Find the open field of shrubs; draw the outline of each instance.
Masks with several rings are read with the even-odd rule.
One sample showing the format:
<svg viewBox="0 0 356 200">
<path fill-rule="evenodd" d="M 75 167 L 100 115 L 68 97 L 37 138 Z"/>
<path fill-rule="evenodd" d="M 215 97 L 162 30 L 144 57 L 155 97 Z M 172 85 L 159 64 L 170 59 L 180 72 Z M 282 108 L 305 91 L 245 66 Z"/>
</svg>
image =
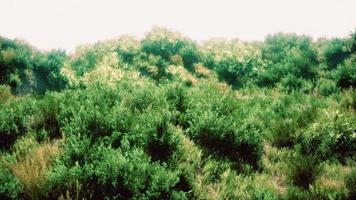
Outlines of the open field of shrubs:
<svg viewBox="0 0 356 200">
<path fill-rule="evenodd" d="M 23 41 L 0 38 L 0 199 L 232 199 L 292 200 L 296 199 L 339 200 L 356 198 L 356 32 L 344 38 L 314 40 L 308 36 L 282 33 L 267 36 L 263 42 L 248 42 L 237 40 L 213 39 L 198 43 L 179 33 L 155 26 L 141 39 L 129 36 L 122 36 L 93 44 L 79 46 L 72 55 L 60 50 L 40 51 Z"/>
</svg>

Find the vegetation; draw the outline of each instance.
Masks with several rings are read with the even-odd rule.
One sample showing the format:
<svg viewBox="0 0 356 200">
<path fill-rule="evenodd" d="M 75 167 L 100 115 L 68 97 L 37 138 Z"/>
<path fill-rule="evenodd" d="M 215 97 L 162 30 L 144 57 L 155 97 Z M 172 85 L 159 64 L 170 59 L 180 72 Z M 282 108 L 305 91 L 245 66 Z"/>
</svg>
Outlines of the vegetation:
<svg viewBox="0 0 356 200">
<path fill-rule="evenodd" d="M 142 40 L 127 36 L 78 47 L 74 54 L 68 55 L 64 50 L 40 51 L 25 42 L 0 37 L 0 199 L 331 199 L 355 199 L 356 133 L 356 71 L 355 33 L 345 38 L 312 40 L 309 36 L 281 33 L 270 35 L 262 42 L 245 42 L 237 40 L 211 40 L 199 44 L 179 33 L 157 27 L 151 30 Z"/>
</svg>

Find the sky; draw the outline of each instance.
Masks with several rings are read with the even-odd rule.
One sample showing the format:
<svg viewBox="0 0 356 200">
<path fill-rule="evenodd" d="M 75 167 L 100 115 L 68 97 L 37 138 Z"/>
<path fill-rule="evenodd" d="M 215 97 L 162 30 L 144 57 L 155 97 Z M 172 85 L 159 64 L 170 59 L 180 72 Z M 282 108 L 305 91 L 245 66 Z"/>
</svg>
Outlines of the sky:
<svg viewBox="0 0 356 200">
<path fill-rule="evenodd" d="M 11 38 L 17 38 L 25 40 L 39 49 L 45 50 L 61 48 L 71 52 L 80 44 L 92 43 L 126 34 L 141 37 L 154 26 L 162 26 L 180 32 L 197 41 L 201 41 L 211 38 L 221 37 L 228 38 L 237 38 L 243 40 L 262 40 L 269 34 L 280 32 L 291 32 L 310 35 L 314 38 L 325 37 L 329 38 L 346 36 L 356 29 L 356 0 L 215 0 L 0 0 L 0 36 Z"/>
</svg>

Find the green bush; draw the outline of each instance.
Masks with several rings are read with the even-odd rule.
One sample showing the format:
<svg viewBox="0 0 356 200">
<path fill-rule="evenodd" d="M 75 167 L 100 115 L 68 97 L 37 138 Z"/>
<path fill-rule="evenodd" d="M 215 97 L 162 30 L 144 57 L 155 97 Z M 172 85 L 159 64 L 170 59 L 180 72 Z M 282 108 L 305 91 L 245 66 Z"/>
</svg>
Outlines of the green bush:
<svg viewBox="0 0 356 200">
<path fill-rule="evenodd" d="M 47 95 L 41 100 L 36 103 L 37 107 L 36 114 L 32 123 L 32 127 L 34 130 L 39 132 L 44 131 L 45 135 L 42 135 L 38 134 L 38 138 L 39 140 L 43 140 L 47 138 L 52 139 L 60 138 L 62 136 L 60 130 L 60 125 L 58 117 L 59 113 L 59 103 L 61 99 L 58 94 L 52 93 L 47 93 Z"/>
<path fill-rule="evenodd" d="M 280 80 L 283 76 L 284 72 L 283 66 L 279 64 L 276 64 L 264 70 L 262 70 L 258 71 L 255 79 L 256 85 L 262 87 L 274 87 Z"/>
<path fill-rule="evenodd" d="M 333 75 L 336 82 L 339 87 L 344 89 L 345 88 L 355 88 L 356 86 L 356 67 L 355 69 L 356 56 L 353 56 L 352 58 L 345 60 L 346 61 L 342 64 L 338 65 L 338 66 L 335 71 L 334 69 Z"/>
<path fill-rule="evenodd" d="M 286 96 L 281 96 L 279 100 L 275 101 L 272 105 L 272 116 L 267 117 L 265 120 L 269 120 L 266 123 L 268 128 L 267 130 L 269 133 L 266 138 L 269 139 L 272 144 L 277 147 L 292 147 L 296 144 L 300 142 L 299 136 L 303 130 L 309 126 L 315 120 L 318 115 L 318 108 L 322 106 L 320 102 L 312 98 L 305 100 L 306 96 L 296 93 L 285 95 Z"/>
<path fill-rule="evenodd" d="M 323 96 L 328 96 L 338 92 L 338 88 L 333 80 L 327 79 L 320 79 L 317 84 L 318 92 Z"/>
<path fill-rule="evenodd" d="M 345 183 L 346 187 L 348 190 L 348 195 L 349 199 L 354 199 L 356 196 L 356 187 L 355 189 L 356 181 L 356 170 L 354 167 L 351 172 L 345 177 Z"/>
<path fill-rule="evenodd" d="M 252 71 L 252 67 L 251 63 L 247 62 L 242 62 L 238 57 L 232 56 L 227 56 L 229 57 L 224 57 L 222 60 L 217 63 L 214 69 L 218 74 L 220 78 L 221 79 L 232 85 L 236 87 L 239 87 L 246 83 L 247 79 L 248 79 L 250 74 Z"/>
<path fill-rule="evenodd" d="M 12 104 L 11 106 L 5 105 L 0 105 L 0 148 L 4 150 L 9 150 L 12 146 L 16 140 L 18 138 L 26 133 L 28 129 L 26 121 L 26 116 L 23 115 L 27 114 L 23 111 L 24 107 L 25 106 L 21 105 Z"/>
<path fill-rule="evenodd" d="M 59 90 L 64 89 L 67 83 L 67 81 L 65 77 L 60 73 L 60 71 L 63 66 L 65 61 L 68 60 L 68 56 L 66 54 L 63 50 L 54 50 L 44 54 L 39 54 L 37 60 L 34 60 L 34 71 L 44 82 L 42 87 L 47 90 Z M 40 89 L 42 88 L 37 88 Z"/>
<path fill-rule="evenodd" d="M 18 74 L 13 73 L 11 74 L 10 75 L 9 80 L 9 84 L 13 90 L 14 90 L 19 87 L 21 86 L 21 80 Z"/>
<path fill-rule="evenodd" d="M 198 62 L 199 56 L 197 49 L 196 44 L 191 41 L 180 34 L 176 32 L 172 32 L 164 28 L 156 27 L 146 34 L 145 38 L 141 41 L 141 45 L 142 51 L 148 54 L 151 54 L 162 57 L 166 61 L 170 60 L 171 56 L 178 55 L 182 57 L 185 67 L 191 68 L 195 62 Z"/>
<path fill-rule="evenodd" d="M 331 39 L 327 44 L 322 53 L 325 59 L 327 65 L 330 70 L 334 69 L 336 68 L 338 64 L 342 63 L 344 60 L 348 58 L 350 54 L 349 53 L 347 47 L 346 41 L 342 39 Z"/>
<path fill-rule="evenodd" d="M 284 197 L 284 199 L 289 200 L 302 200 L 311 199 L 311 195 L 310 192 L 298 187 L 292 186 L 290 187 L 289 187 Z"/>
<path fill-rule="evenodd" d="M 148 140 L 146 150 L 147 148 L 148 153 L 154 161 L 160 160 L 163 161 L 167 161 L 172 155 L 176 150 L 179 142 L 178 137 L 175 133 L 173 128 L 169 123 L 170 120 L 168 114 L 163 114 L 163 116 L 158 121 L 156 125 L 156 130 L 155 128 L 152 132 L 148 133 Z"/>
<path fill-rule="evenodd" d="M 189 134 L 192 139 L 196 141 L 208 150 L 215 152 L 222 157 L 226 157 L 231 160 L 240 164 L 248 163 L 254 167 L 257 167 L 261 156 L 263 147 L 262 146 L 259 129 L 244 122 L 244 116 L 240 116 L 241 120 L 237 118 L 237 113 L 240 111 L 238 105 L 239 101 L 231 93 L 225 94 L 213 87 L 206 87 L 193 95 L 189 103 L 187 113 L 187 117 L 190 125 L 189 130 Z"/>
<path fill-rule="evenodd" d="M 345 109 L 352 110 L 356 111 L 356 91 L 351 89 L 349 90 L 344 92 L 341 96 L 340 102 L 339 102 L 341 107 Z"/>
<path fill-rule="evenodd" d="M 290 74 L 289 74 L 281 80 L 281 82 L 282 90 L 288 92 L 286 93 L 290 93 L 294 91 L 299 91 L 304 87 L 305 83 L 305 81 L 303 79 L 299 78 L 294 75 Z"/>
<path fill-rule="evenodd" d="M 297 134 L 298 128 L 296 122 L 291 119 L 278 119 L 277 121 L 273 122 L 273 124 L 270 129 L 270 133 L 269 137 L 268 137 L 272 144 L 273 145 L 277 147 L 293 147 L 297 142 Z"/>
<path fill-rule="evenodd" d="M 126 63 L 133 64 L 134 59 L 140 54 L 140 41 L 134 37 L 128 36 L 122 36 L 117 40 L 112 43 L 116 44 L 114 46 L 114 50 L 121 59 Z"/>
<path fill-rule="evenodd" d="M 97 43 L 91 46 L 87 45 L 87 46 L 84 45 L 77 48 L 74 55 L 72 59 L 69 60 L 71 67 L 76 73 L 77 76 L 81 76 L 85 73 L 93 69 L 96 65 L 96 64 L 100 62 L 103 57 L 106 52 L 107 54 L 107 47 L 100 43 Z"/>
<path fill-rule="evenodd" d="M 21 196 L 22 189 L 21 186 L 19 182 L 16 178 L 10 171 L 10 170 L 6 168 L 3 164 L 4 163 L 0 163 L 0 199 L 17 199 L 21 198 L 22 194 Z"/>
<path fill-rule="evenodd" d="M 0 85 L 0 103 L 4 103 L 13 97 L 13 95 L 12 95 L 10 87 L 6 85 Z"/>
<path fill-rule="evenodd" d="M 172 115 L 171 119 L 174 125 L 178 125 L 182 127 L 183 128 L 187 128 L 188 124 L 187 125 L 186 113 L 187 109 L 188 97 L 187 90 L 183 87 L 185 86 L 177 85 L 171 85 L 173 86 L 169 86 L 166 88 L 166 92 L 165 94 L 169 109 Z"/>
<path fill-rule="evenodd" d="M 303 156 L 301 155 L 297 152 L 291 159 L 287 164 L 286 171 L 287 178 L 290 183 L 294 185 L 304 189 L 308 189 L 311 184 L 315 181 L 321 172 L 322 168 L 319 161 L 315 157 L 311 156 Z"/>
<path fill-rule="evenodd" d="M 2 84 L 7 83 L 5 84 L 10 84 L 13 88 L 20 85 L 20 79 L 24 75 L 24 71 L 28 69 L 32 69 L 32 57 L 34 51 L 32 47 L 24 42 L 17 40 L 13 40 L 1 37 L 0 38 L 0 83 Z M 15 73 L 18 76 L 14 76 Z"/>
<path fill-rule="evenodd" d="M 194 44 L 190 43 L 192 44 L 187 44 L 186 46 L 181 49 L 180 48 L 179 54 L 182 58 L 184 66 L 189 69 L 192 70 L 194 63 L 198 63 L 200 60 L 200 56 L 198 52 L 197 48 Z"/>
<path fill-rule="evenodd" d="M 179 180 L 177 174 L 168 170 L 156 163 L 150 163 L 148 157 L 141 151 L 133 149 L 128 152 L 121 153 L 121 151 L 112 149 L 99 144 L 94 144 L 82 151 L 84 162 L 65 162 L 67 153 L 71 154 L 74 149 L 70 148 L 66 148 L 66 153 L 58 160 L 53 169 L 49 174 L 48 187 L 49 185 L 49 192 L 48 196 L 54 198 L 67 193 L 80 198 L 87 198 L 104 199 L 108 198 L 119 199 L 175 199 L 179 197 L 184 199 L 185 194 L 174 188 Z M 70 160 L 73 161 L 72 157 Z"/>
<path fill-rule="evenodd" d="M 23 41 L 0 38 L 0 78 L 0 84 L 6 84 L 10 85 L 16 94 L 21 94 L 33 92 L 44 94 L 46 90 L 58 90 L 63 89 L 66 85 L 66 78 L 60 74 L 60 70 L 63 66 L 63 64 L 68 58 L 65 52 L 61 50 L 54 50 L 47 53 L 41 52 Z"/>
<path fill-rule="evenodd" d="M 353 117 L 341 116 L 336 116 L 336 118 L 326 122 L 318 124 L 318 125 L 310 128 L 302 137 L 301 143 L 304 147 L 302 152 L 305 154 L 311 154 L 316 156 L 322 159 L 326 159 L 335 158 L 343 162 L 345 162 L 347 158 L 354 158 L 356 150 L 355 125 L 355 120 Z"/>
</svg>

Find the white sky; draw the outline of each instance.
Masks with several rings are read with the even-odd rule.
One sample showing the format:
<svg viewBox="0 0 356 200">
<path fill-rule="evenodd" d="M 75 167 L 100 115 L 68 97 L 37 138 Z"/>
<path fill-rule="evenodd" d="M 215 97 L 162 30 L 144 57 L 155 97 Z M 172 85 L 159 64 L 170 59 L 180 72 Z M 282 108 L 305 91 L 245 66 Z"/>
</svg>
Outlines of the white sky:
<svg viewBox="0 0 356 200">
<path fill-rule="evenodd" d="M 124 34 L 129 34 L 141 37 L 155 25 L 164 26 L 182 33 L 195 40 L 203 40 L 213 37 L 237 38 L 245 40 L 262 40 L 267 34 L 279 32 L 293 32 L 301 34 L 307 34 L 314 37 L 342 37 L 351 33 L 356 27 L 356 0 L 215 0 L 0 0 L 0 35 L 4 37 L 25 39 L 33 45 L 41 49 L 61 48 L 71 51 L 80 44 L 93 42 L 118 36 Z"/>
</svg>

